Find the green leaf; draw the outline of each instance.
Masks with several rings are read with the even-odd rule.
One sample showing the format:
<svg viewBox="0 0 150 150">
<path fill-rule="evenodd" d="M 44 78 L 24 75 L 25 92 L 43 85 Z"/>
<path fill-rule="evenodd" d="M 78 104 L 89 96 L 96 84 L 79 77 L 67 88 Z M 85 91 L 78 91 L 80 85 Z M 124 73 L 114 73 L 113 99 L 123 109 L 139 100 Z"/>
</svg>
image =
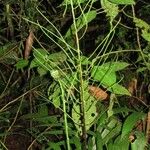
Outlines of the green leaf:
<svg viewBox="0 0 150 150">
<path fill-rule="evenodd" d="M 145 118 L 146 114 L 141 112 L 136 112 L 132 113 L 132 114 L 128 116 L 123 125 L 121 137 L 123 138 L 124 136 L 130 133 L 137 122 L 138 121 L 141 119 Z"/>
<path fill-rule="evenodd" d="M 121 123 L 115 118 L 114 118 L 109 122 L 108 127 L 108 129 L 103 130 L 107 133 L 103 138 L 103 144 L 105 144 L 109 143 L 110 140 L 114 137 L 115 137 L 120 133 L 121 129 Z M 102 134 L 103 136 L 103 133 Z"/>
<path fill-rule="evenodd" d="M 66 75 L 61 79 L 63 83 L 68 90 L 70 90 L 70 88 L 74 88 L 74 86 L 78 83 L 77 74 L 76 72 L 71 72 L 73 73 L 68 74 L 70 73 L 66 73 Z"/>
<path fill-rule="evenodd" d="M 103 144 L 101 135 L 97 130 L 96 135 L 96 146 L 97 150 L 103 150 Z"/>
<path fill-rule="evenodd" d="M 101 3 L 102 7 L 106 13 L 106 16 L 109 17 L 111 22 L 113 21 L 118 14 L 119 12 L 118 6 L 117 5 L 112 3 L 107 0 L 101 0 Z"/>
<path fill-rule="evenodd" d="M 29 61 L 24 59 L 20 59 L 15 65 L 16 68 L 18 69 L 22 69 L 28 65 Z"/>
<path fill-rule="evenodd" d="M 37 67 L 38 67 L 38 63 L 35 58 L 31 61 L 30 67 L 29 68 L 31 69 Z"/>
<path fill-rule="evenodd" d="M 141 132 L 137 132 L 135 133 L 136 139 L 132 144 L 131 142 L 131 146 L 132 150 L 144 150 L 147 145 L 147 140 L 145 134 Z"/>
<path fill-rule="evenodd" d="M 49 63 L 49 59 L 48 58 L 49 54 L 46 50 L 42 49 L 34 49 L 33 56 L 34 54 L 35 59 L 32 61 L 34 61 L 30 67 L 30 68 L 33 67 L 38 66 L 42 68 L 43 68 L 43 70 L 47 71 L 45 70 L 50 71 L 52 68 Z"/>
<path fill-rule="evenodd" d="M 90 130 L 88 129 L 93 125 L 94 121 L 96 118 L 98 114 L 96 110 L 96 105 L 97 101 L 93 98 L 88 91 L 88 84 L 85 80 L 84 83 L 84 94 L 83 92 L 84 97 L 84 101 L 85 105 L 84 104 L 85 116 L 85 122 L 86 130 Z M 81 125 L 80 127 L 81 122 L 80 117 L 81 119 L 80 109 L 80 105 L 78 104 L 74 104 L 73 107 L 72 113 L 72 117 L 75 123 L 78 123 L 76 124 L 75 124 L 79 132 L 81 132 Z"/>
<path fill-rule="evenodd" d="M 95 18 L 97 13 L 95 12 L 97 11 L 92 10 L 94 11 L 89 11 L 89 12 L 84 14 L 84 16 L 80 16 L 76 22 L 76 24 L 77 32 L 90 22 Z M 75 27 L 73 23 L 67 32 L 65 36 L 65 38 L 68 38 L 69 36 L 69 38 L 76 33 Z"/>
<path fill-rule="evenodd" d="M 50 54 L 48 57 L 48 59 L 54 62 L 63 62 L 67 60 L 67 57 L 63 51 L 61 51 L 59 52 Z"/>
<path fill-rule="evenodd" d="M 140 19 L 136 18 L 135 17 L 133 21 L 135 22 L 136 26 L 140 28 L 142 30 L 142 34 L 141 35 L 146 41 L 150 42 L 150 30 L 149 32 L 150 28 L 150 25 L 148 24 L 144 21 Z"/>
<path fill-rule="evenodd" d="M 92 68 L 91 75 L 93 78 L 93 79 L 98 81 L 101 82 L 104 86 L 109 87 L 115 83 L 116 83 L 116 76 L 115 72 L 108 68 L 106 68 L 102 66 L 95 66 Z"/>
<path fill-rule="evenodd" d="M 110 144 L 109 145 L 110 141 L 108 144 L 108 150 L 129 150 L 129 146 L 130 142 L 129 141 L 128 136 L 126 136 L 123 138 L 120 137 L 122 136 L 118 136 L 115 140 L 115 142 Z"/>
<path fill-rule="evenodd" d="M 48 73 L 47 69 L 46 69 L 42 67 L 38 67 L 37 70 L 40 76 L 43 76 L 47 74 Z"/>
<path fill-rule="evenodd" d="M 81 146 L 80 139 L 78 136 L 73 136 L 71 140 L 70 138 L 70 144 L 74 144 L 76 146 L 76 150 L 81 150 Z"/>
<path fill-rule="evenodd" d="M 57 79 L 61 78 L 61 74 L 59 70 L 51 70 L 50 72 L 52 77 L 56 80 L 59 80 Z"/>
<path fill-rule="evenodd" d="M 50 100 L 51 100 L 53 104 L 56 108 L 59 108 L 61 104 L 60 105 L 61 100 L 60 93 L 61 95 L 61 90 L 59 86 L 59 85 L 54 82 L 50 85 L 50 86 L 48 90 L 49 101 Z"/>
<path fill-rule="evenodd" d="M 106 88 L 108 88 L 108 90 L 116 94 L 125 95 L 130 95 L 129 91 L 122 86 L 116 83 L 116 74 L 115 72 L 123 69 L 129 65 L 128 63 L 122 62 L 110 62 L 106 63 L 100 66 L 95 66 L 92 68 L 91 75 L 93 78 L 93 79 L 98 81 L 101 82 L 102 85 Z"/>
<path fill-rule="evenodd" d="M 134 5 L 135 4 L 134 0 L 109 0 L 111 3 L 118 4 L 130 5 Z"/>
<path fill-rule="evenodd" d="M 105 69 L 106 70 L 112 70 L 110 71 L 114 72 L 122 70 L 128 66 L 129 66 L 129 64 L 125 62 L 121 62 L 117 61 L 118 62 L 108 62 L 100 66 L 100 67 Z"/>
<path fill-rule="evenodd" d="M 115 94 L 122 95 L 126 95 L 130 96 L 131 94 L 126 88 L 122 86 L 117 83 L 116 82 L 113 86 L 107 89 L 108 90 Z"/>
</svg>

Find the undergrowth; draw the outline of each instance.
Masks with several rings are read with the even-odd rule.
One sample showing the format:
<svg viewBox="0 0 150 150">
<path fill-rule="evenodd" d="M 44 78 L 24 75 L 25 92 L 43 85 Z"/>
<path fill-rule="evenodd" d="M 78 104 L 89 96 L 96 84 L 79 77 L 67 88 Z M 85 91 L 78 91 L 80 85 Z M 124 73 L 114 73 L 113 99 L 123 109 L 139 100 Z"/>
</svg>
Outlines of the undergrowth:
<svg viewBox="0 0 150 150">
<path fill-rule="evenodd" d="M 2 17 L 1 30 L 0 65 L 1 63 L 0 76 L 0 120 L 1 124 L 0 139 L 0 145 L 1 149 L 19 149 L 17 140 L 20 139 L 21 147 L 24 142 L 24 149 L 59 150 L 59 149 L 96 150 L 138 150 L 149 149 L 149 132 L 150 128 L 149 113 L 149 72 L 150 68 L 149 55 L 150 28 L 147 20 L 140 18 L 141 13 L 148 13 L 149 4 L 140 1 L 136 2 L 132 0 L 80 0 L 48 1 L 29 0 L 27 1 L 12 1 L 0 2 L 2 9 L 0 13 Z M 142 3 L 143 8 L 138 7 Z M 147 11 L 142 9 L 147 7 Z"/>
</svg>

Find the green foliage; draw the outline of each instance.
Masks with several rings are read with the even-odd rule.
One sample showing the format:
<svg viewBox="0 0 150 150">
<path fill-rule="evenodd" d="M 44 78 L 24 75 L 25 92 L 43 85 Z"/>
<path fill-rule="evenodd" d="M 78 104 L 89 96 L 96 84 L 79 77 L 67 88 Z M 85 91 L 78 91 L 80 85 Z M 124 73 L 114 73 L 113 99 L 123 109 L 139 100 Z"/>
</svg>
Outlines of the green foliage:
<svg viewBox="0 0 150 150">
<path fill-rule="evenodd" d="M 141 35 L 146 41 L 150 42 L 150 35 L 149 31 L 150 29 L 150 25 L 148 24 L 144 21 L 140 19 L 136 18 L 135 17 L 133 21 L 135 22 L 135 23 L 137 27 L 138 27 L 142 30 L 142 34 Z"/>
<path fill-rule="evenodd" d="M 144 150 L 147 145 L 146 137 L 144 133 L 138 132 L 136 134 L 135 132 L 136 139 L 132 144 L 131 142 L 131 146 L 132 150 L 142 149 L 140 150 L 142 150 L 143 148 Z"/>
<path fill-rule="evenodd" d="M 119 13 L 118 6 L 117 5 L 110 2 L 108 1 L 110 0 L 101 0 L 101 3 L 102 7 L 106 13 L 106 16 L 109 17 L 110 17 L 110 22 L 112 22 L 118 14 Z"/>
<path fill-rule="evenodd" d="M 123 69 L 128 66 L 128 64 L 124 62 L 110 62 L 106 63 L 100 66 L 94 66 L 92 70 L 91 75 L 95 81 L 96 80 L 98 81 L 105 87 L 109 89 L 106 89 L 114 93 L 115 94 L 126 95 L 130 95 L 130 94 L 127 89 L 126 89 L 120 85 L 115 82 L 117 82 L 116 71 L 122 70 Z"/>
<path fill-rule="evenodd" d="M 108 0 L 111 2 L 117 4 L 130 5 L 136 4 L 135 3 L 135 1 L 133 0 Z"/>
<path fill-rule="evenodd" d="M 148 125 L 139 131 L 137 127 L 139 121 L 143 121 L 143 126 L 149 122 L 145 122 L 149 107 L 148 98 L 150 60 L 149 50 L 150 46 L 149 24 L 142 17 L 138 19 L 135 15 L 142 16 L 138 11 L 139 7 L 134 0 L 64 0 L 61 3 L 53 0 L 41 1 L 34 0 L 20 1 L 12 1 L 6 0 L 6 2 L 0 2 L 1 10 L 0 51 L 0 86 L 0 121 L 1 125 L 0 138 L 0 149 L 10 149 L 7 138 L 23 126 L 23 131 L 17 135 L 27 134 L 34 141 L 25 149 L 30 149 L 34 146 L 39 144 L 38 149 L 48 150 L 53 149 L 65 149 L 69 150 L 73 149 L 82 150 L 86 149 L 91 150 L 95 149 L 102 150 L 129 150 L 144 149 L 149 146 L 147 131 L 144 130 Z M 26 40 L 30 31 L 34 32 L 34 41 L 33 45 L 23 44 Z M 25 46 L 29 46 L 32 50 L 28 60 L 23 59 Z M 136 76 L 138 80 L 138 85 L 130 85 L 130 80 Z M 128 140 L 131 134 L 137 137 L 132 141 Z M 135 110 L 137 104 L 141 106 L 141 111 Z M 91 86 L 95 88 L 94 92 L 89 90 Z M 107 98 L 100 100 L 104 93 Z M 149 9 L 144 4 L 143 8 Z M 134 5 L 138 6 L 134 11 Z M 143 88 L 145 93 L 143 94 Z"/>
<path fill-rule="evenodd" d="M 80 29 L 81 29 L 90 22 L 94 19 L 95 19 L 96 15 L 96 11 L 90 11 L 82 15 L 78 18 L 76 22 L 76 27 L 73 23 L 67 32 L 65 36 L 65 38 L 68 38 L 69 36 L 69 38 L 74 35 L 75 35 L 75 33 L 80 31 Z"/>
<path fill-rule="evenodd" d="M 28 60 L 20 59 L 15 65 L 17 69 L 21 69 L 27 66 L 29 62 Z"/>
<path fill-rule="evenodd" d="M 145 118 L 145 114 L 140 112 L 137 112 L 133 113 L 126 118 L 128 119 L 126 119 L 122 129 L 122 133 L 121 137 L 123 138 L 125 135 L 129 134 L 131 130 L 135 125 L 137 122 L 138 121 L 141 119 L 144 119 Z"/>
</svg>

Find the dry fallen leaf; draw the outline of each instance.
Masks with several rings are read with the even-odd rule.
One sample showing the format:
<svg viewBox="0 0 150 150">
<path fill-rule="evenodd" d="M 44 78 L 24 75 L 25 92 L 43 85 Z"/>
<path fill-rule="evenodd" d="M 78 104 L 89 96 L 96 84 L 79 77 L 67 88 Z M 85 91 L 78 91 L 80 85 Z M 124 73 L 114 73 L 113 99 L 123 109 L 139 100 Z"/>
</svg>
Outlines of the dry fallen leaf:
<svg viewBox="0 0 150 150">
<path fill-rule="evenodd" d="M 34 37 L 33 31 L 31 31 L 30 30 L 29 35 L 26 40 L 24 54 L 24 58 L 27 59 L 28 59 L 29 56 L 31 52 L 33 43 Z"/>
<path fill-rule="evenodd" d="M 100 88 L 99 87 L 90 85 L 89 87 L 89 91 L 92 96 L 93 96 L 98 100 L 107 100 L 109 96 L 108 95 L 106 92 L 107 91 L 105 91 Z"/>
<path fill-rule="evenodd" d="M 135 91 L 136 93 L 137 87 L 137 79 L 133 78 L 129 83 L 128 87 L 128 91 L 132 94 L 130 95 L 134 95 Z"/>
</svg>

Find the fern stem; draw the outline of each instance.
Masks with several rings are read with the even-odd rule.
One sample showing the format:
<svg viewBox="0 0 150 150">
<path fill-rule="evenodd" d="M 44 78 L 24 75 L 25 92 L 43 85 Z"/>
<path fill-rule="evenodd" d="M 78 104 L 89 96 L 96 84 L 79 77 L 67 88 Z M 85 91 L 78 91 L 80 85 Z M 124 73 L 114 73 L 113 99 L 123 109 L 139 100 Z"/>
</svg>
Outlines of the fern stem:
<svg viewBox="0 0 150 150">
<path fill-rule="evenodd" d="M 61 92 L 62 94 L 61 95 L 63 103 L 63 109 L 64 119 L 64 123 L 66 138 L 67 146 L 67 150 L 70 150 L 70 143 L 69 136 L 68 127 L 67 118 L 66 107 L 66 103 L 64 91 L 63 87 L 61 83 L 62 82 L 58 80 L 58 81 L 60 85 Z"/>
<path fill-rule="evenodd" d="M 74 27 L 76 32 L 75 33 L 77 54 L 77 71 L 79 80 L 80 84 L 79 82 L 80 94 L 79 92 L 80 96 L 80 108 L 81 120 L 82 134 L 83 148 L 81 149 L 86 150 L 87 145 L 86 142 L 86 131 L 85 116 L 85 108 L 84 93 L 83 80 L 82 76 L 83 77 L 82 67 L 81 60 L 81 53 L 79 44 L 78 29 L 77 31 L 76 20 L 74 11 L 73 2 L 72 0 L 71 1 L 71 8 L 72 12 L 73 20 Z M 79 3 L 78 5 L 80 5 Z M 80 8 L 81 10 L 81 7 Z"/>
</svg>

